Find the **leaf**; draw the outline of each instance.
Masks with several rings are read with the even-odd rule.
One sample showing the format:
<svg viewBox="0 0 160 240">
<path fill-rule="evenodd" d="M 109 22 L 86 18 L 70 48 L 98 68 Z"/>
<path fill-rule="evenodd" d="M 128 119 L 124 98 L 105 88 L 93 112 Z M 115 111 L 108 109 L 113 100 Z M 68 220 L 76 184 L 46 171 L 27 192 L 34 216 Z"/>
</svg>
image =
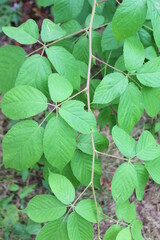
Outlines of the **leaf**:
<svg viewBox="0 0 160 240">
<path fill-rule="evenodd" d="M 71 204 L 73 201 L 75 197 L 75 190 L 72 184 L 65 176 L 58 174 L 54 174 L 50 172 L 49 177 L 49 186 L 50 186 L 52 191 L 57 198 L 59 200 L 63 203 L 67 205 Z"/>
<path fill-rule="evenodd" d="M 27 59 L 21 67 L 17 76 L 15 85 L 17 86 L 20 85 L 28 85 L 38 89 L 44 93 L 46 95 L 48 95 L 48 77 L 52 72 L 51 67 L 48 60 L 44 57 L 39 55 L 40 54 L 35 54 Z"/>
<path fill-rule="evenodd" d="M 132 240 L 131 233 L 130 232 L 130 228 L 128 227 L 126 228 L 125 228 L 118 233 L 116 240 Z"/>
<path fill-rule="evenodd" d="M 115 143 L 117 147 L 122 154 L 128 158 L 133 158 L 135 156 L 136 152 L 136 141 L 122 129 L 121 128 L 120 129 L 117 125 L 113 127 L 112 132 L 112 136 Z"/>
<path fill-rule="evenodd" d="M 64 101 L 66 99 L 72 94 L 73 90 L 71 83 L 65 78 L 56 73 L 49 75 L 48 83 L 49 89 L 49 90 L 51 98 L 55 103 Z"/>
<path fill-rule="evenodd" d="M 91 132 L 91 129 L 94 130 L 96 129 L 96 120 L 92 112 L 86 112 L 84 109 L 85 104 L 83 102 L 75 100 L 71 100 L 61 105 L 63 106 L 59 109 L 59 113 L 64 120 L 74 129 L 79 132 L 86 134 Z"/>
<path fill-rule="evenodd" d="M 132 223 L 136 218 L 136 207 L 135 203 L 130 204 L 129 200 L 126 201 L 122 203 L 123 202 L 117 202 L 116 207 L 116 215 L 119 220 L 123 220 L 128 223 Z"/>
<path fill-rule="evenodd" d="M 2 112 L 9 118 L 15 120 L 26 118 L 37 115 L 43 111 L 47 108 L 47 99 L 44 94 L 35 88 L 34 88 L 30 86 L 17 86 L 5 94 L 2 100 L 1 106 L 2 108 Z"/>
<path fill-rule="evenodd" d="M 42 143 L 44 129 L 38 126 L 38 125 L 35 121 L 31 120 L 26 120 L 18 123 L 11 128 L 5 136 L 3 140 L 2 149 L 3 147 L 3 160 L 6 168 L 13 168 L 19 170 L 24 170 L 32 166 L 37 162 L 39 161 L 41 157 L 43 152 L 43 148 Z"/>
<path fill-rule="evenodd" d="M 153 32 L 154 38 L 158 48 L 160 49 L 160 35 L 159 37 L 160 28 L 159 24 L 158 24 L 160 20 L 160 14 L 159 5 L 159 1 L 154 1 L 148 0 L 147 2 L 148 8 L 151 14 L 151 20 L 153 28 Z"/>
<path fill-rule="evenodd" d="M 61 27 L 64 31 L 65 29 L 66 35 L 67 35 L 71 34 L 75 32 L 77 32 L 81 30 L 81 26 L 78 21 L 77 21 L 73 19 L 71 20 L 69 20 L 69 21 L 62 24 Z"/>
<path fill-rule="evenodd" d="M 45 156 L 50 164 L 55 167 L 61 171 L 63 170 L 63 169 L 71 159 L 74 153 L 76 144 L 76 137 L 73 130 L 62 118 L 58 117 L 53 117 L 48 123 L 45 130 L 43 144 L 44 152 Z"/>
<path fill-rule="evenodd" d="M 73 55 L 76 59 L 81 61 L 87 64 L 88 66 L 89 56 L 89 41 L 87 37 L 85 36 L 81 36 L 83 37 L 80 37 L 78 41 L 75 44 L 73 50 Z"/>
<path fill-rule="evenodd" d="M 74 89 L 79 90 L 80 86 L 80 80 L 81 82 L 79 67 L 75 59 L 65 48 L 58 46 L 53 46 L 51 47 L 46 49 L 47 56 L 58 73 L 66 78 L 72 85 Z"/>
<path fill-rule="evenodd" d="M 144 104 L 145 109 L 147 113 L 150 117 L 155 117 L 159 112 L 160 114 L 160 88 L 149 88 L 145 87 L 142 89 L 142 93 Z"/>
<path fill-rule="evenodd" d="M 112 225 L 106 232 L 104 238 L 104 240 L 116 240 L 116 238 L 118 234 L 122 229 L 120 226 L 121 225 L 116 224 L 114 225 Z"/>
<path fill-rule="evenodd" d="M 83 152 L 87 154 L 89 154 L 93 155 L 93 149 L 92 145 L 91 136 L 90 134 L 85 134 L 83 135 L 82 135 L 78 138 L 77 143 L 77 147 Z M 109 142 L 107 138 L 103 135 L 97 131 L 93 133 L 93 137 L 96 150 L 100 152 L 101 152 L 107 148 L 108 148 Z"/>
<path fill-rule="evenodd" d="M 56 0 L 44 0 L 46 1 L 42 0 L 36 0 L 37 5 L 44 7 L 47 7 L 55 3 L 53 2 Z"/>
<path fill-rule="evenodd" d="M 138 33 L 142 43 L 144 46 L 145 47 L 153 46 L 154 44 L 153 38 L 151 34 L 152 33 L 150 33 L 146 30 L 142 28 L 141 28 L 139 32 Z"/>
<path fill-rule="evenodd" d="M 62 220 L 64 219 L 60 219 L 56 220 L 52 222 L 50 222 L 43 227 L 36 238 L 36 240 L 63 240 L 61 239 L 69 240 L 69 239 L 67 231 L 67 225 L 65 221 Z"/>
<path fill-rule="evenodd" d="M 16 46 L 4 46 L 0 48 L 0 93 L 4 94 L 5 93 L 9 90 L 14 87 L 17 75 L 21 66 L 25 60 L 25 55 L 26 55 L 25 51 L 21 48 Z"/>
<path fill-rule="evenodd" d="M 105 29 L 103 33 L 102 38 L 101 44 L 103 52 L 105 51 L 118 49 L 119 48 L 123 46 L 124 41 L 122 41 L 118 42 L 114 36 L 112 30 L 112 23 L 110 23 Z"/>
<path fill-rule="evenodd" d="M 136 196 L 138 201 L 142 201 L 143 200 L 143 196 L 144 190 L 149 179 L 149 175 L 146 169 L 142 164 L 138 163 L 134 164 L 134 165 L 137 175 L 137 181 L 136 192 Z"/>
<path fill-rule="evenodd" d="M 65 31 L 58 25 L 57 25 L 49 19 L 44 19 L 42 25 L 41 34 L 41 38 L 44 43 L 46 42 L 50 42 L 57 39 L 62 38 L 64 35 L 65 37 L 66 32 L 67 31 Z"/>
<path fill-rule="evenodd" d="M 30 19 L 26 21 L 26 22 L 22 24 L 18 27 L 9 27 L 11 26 L 3 27 L 2 29 L 3 31 L 8 37 L 13 39 L 22 44 L 33 44 L 37 42 L 39 38 L 39 31 L 38 26 L 34 20 L 32 19 Z"/>
<path fill-rule="evenodd" d="M 137 70 L 143 65 L 145 57 L 145 53 L 144 48 L 142 44 L 137 35 L 135 35 L 125 39 L 124 46 L 124 58 L 126 69 L 130 72 L 135 72 Z"/>
<path fill-rule="evenodd" d="M 102 109 L 102 111 L 100 111 L 100 112 L 97 119 L 98 120 L 98 124 L 100 128 L 100 131 L 107 123 L 107 121 L 108 123 L 110 118 L 111 112 L 111 111 L 109 107 L 107 108 Z"/>
<path fill-rule="evenodd" d="M 104 23 L 105 19 L 102 15 L 99 15 L 95 14 L 94 17 L 92 27 L 95 28 L 99 27 L 100 26 Z M 89 27 L 90 22 L 91 18 L 91 14 L 89 14 L 86 19 L 85 24 L 86 27 Z"/>
<path fill-rule="evenodd" d="M 119 126 L 123 129 L 128 133 L 130 134 L 133 128 L 137 123 L 140 119 L 144 110 L 142 95 L 138 88 L 137 88 L 135 84 L 131 83 L 130 82 L 126 90 L 122 95 L 120 98 L 120 101 L 118 109 L 118 118 Z"/>
<path fill-rule="evenodd" d="M 136 172 L 134 167 L 135 166 L 130 163 L 122 163 L 116 171 L 113 177 L 112 181 L 111 190 L 113 198 L 116 201 L 122 201 L 124 202 L 129 199 L 129 198 L 132 194 L 137 184 L 137 179 Z"/>
<path fill-rule="evenodd" d="M 81 184 L 79 182 L 73 174 L 73 172 L 71 168 L 71 163 L 68 163 L 63 170 L 62 174 L 67 178 L 69 179 L 72 184 L 73 184 L 74 188 L 76 188 Z"/>
<path fill-rule="evenodd" d="M 93 228 L 91 224 L 80 216 L 75 212 L 72 212 L 68 219 L 67 227 L 69 238 L 71 240 L 88 240 L 92 240 L 93 238 L 94 233 Z"/>
<path fill-rule="evenodd" d="M 112 73 L 106 76 L 105 76 L 96 89 L 95 92 L 93 103 L 106 104 L 112 101 L 117 98 L 124 92 L 127 87 L 128 83 L 128 78 L 122 74 L 120 73 Z"/>
<path fill-rule="evenodd" d="M 37 184 L 31 184 L 33 185 L 29 185 L 24 187 L 23 188 L 18 194 L 18 196 L 21 198 L 19 199 L 24 199 L 30 195 L 31 193 L 35 192 L 35 186 L 36 188 Z M 24 183 L 24 180 L 23 181 Z"/>
<path fill-rule="evenodd" d="M 142 222 L 139 220 L 135 220 L 132 224 L 131 228 L 131 232 L 134 240 L 142 240 L 145 238 L 143 238 L 141 233 L 142 229 Z"/>
<path fill-rule="evenodd" d="M 149 131 L 144 131 L 140 137 L 137 145 L 136 152 L 136 156 L 141 160 L 148 161 L 153 160 L 158 157 L 160 156 L 160 147 L 157 143 L 153 136 L 152 135 Z"/>
<path fill-rule="evenodd" d="M 82 217 L 88 221 L 93 223 L 97 223 L 98 219 L 97 221 L 97 211 L 95 203 L 95 201 L 90 199 L 86 199 L 82 200 L 76 205 L 75 209 L 76 213 L 77 213 Z M 99 217 L 99 221 L 101 221 L 103 218 L 103 212 L 100 205 L 98 204 Z"/>
<path fill-rule="evenodd" d="M 126 71 L 126 69 L 124 61 L 124 57 L 122 54 L 117 60 L 115 63 L 115 68 L 116 68 L 122 71 Z"/>
<path fill-rule="evenodd" d="M 112 25 L 113 33 L 118 41 L 125 38 L 129 37 L 135 34 L 142 26 L 145 20 L 147 11 L 146 2 L 145 0 L 125 0 L 118 8 L 114 16 L 112 21 Z"/>
<path fill-rule="evenodd" d="M 157 158 L 151 161 L 146 162 L 145 165 L 146 168 L 149 173 L 154 181 L 159 184 L 160 184 L 160 157 Z"/>
<path fill-rule="evenodd" d="M 149 60 L 153 60 L 151 59 L 158 57 L 157 52 L 155 48 L 156 47 L 151 46 L 146 48 L 145 49 L 145 58 Z"/>
<path fill-rule="evenodd" d="M 85 154 L 78 150 L 75 152 L 71 161 L 71 166 L 73 173 L 78 180 L 84 185 L 86 186 L 90 183 L 92 171 L 92 156 L 90 155 Z M 101 169 L 101 165 L 98 159 L 95 159 L 94 174 L 94 185 L 99 187 L 100 185 Z"/>
<path fill-rule="evenodd" d="M 137 77 L 140 82 L 144 85 L 146 86 L 155 88 L 160 87 L 160 56 L 149 61 L 142 66 L 142 68 L 140 68 L 137 74 Z"/>
<path fill-rule="evenodd" d="M 56 24 L 57 23 L 61 22 L 65 22 L 72 19 L 76 18 L 80 13 L 83 7 L 84 1 L 85 0 L 80 0 L 77 2 L 74 0 L 54 0 L 54 4 L 53 11 Z"/>
<path fill-rule="evenodd" d="M 28 204 L 26 209 L 24 209 L 24 212 L 28 215 L 30 219 L 36 222 L 41 223 L 55 220 L 59 218 L 64 215 L 66 211 L 66 207 L 60 201 L 56 199 L 57 198 L 50 195 L 44 194 L 42 195 L 38 195 L 31 199 Z"/>
</svg>

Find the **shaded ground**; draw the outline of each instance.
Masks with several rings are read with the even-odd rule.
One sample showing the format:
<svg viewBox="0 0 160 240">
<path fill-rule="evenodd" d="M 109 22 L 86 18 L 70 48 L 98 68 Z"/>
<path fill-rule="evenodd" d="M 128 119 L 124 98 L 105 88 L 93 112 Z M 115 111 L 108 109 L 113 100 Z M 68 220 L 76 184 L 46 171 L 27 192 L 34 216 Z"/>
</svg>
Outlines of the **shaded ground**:
<svg viewBox="0 0 160 240">
<path fill-rule="evenodd" d="M 1 145 L 0 148 L 0 198 L 9 196 L 13 193 L 8 190 L 9 185 L 14 183 L 19 185 L 20 189 L 16 192 L 11 202 L 19 208 L 26 204 L 35 195 L 47 192 L 46 187 L 45 189 L 41 170 L 32 170 L 31 173 L 27 177 L 27 172 L 22 174 L 16 171 L 12 170 L 5 170 L 2 161 L 2 156 Z M 144 197 L 144 201 L 137 203 L 137 210 L 138 218 L 143 221 L 144 226 L 143 231 L 143 235 L 146 240 L 160 240 L 160 187 L 151 180 L 149 180 L 148 184 L 145 190 Z M 103 208 L 104 212 L 107 216 L 105 221 L 102 221 L 100 225 L 101 231 L 101 235 L 103 236 L 108 227 L 113 224 L 117 220 L 115 216 L 115 205 L 111 196 L 111 192 L 110 190 L 112 177 L 120 162 L 119 160 L 108 158 L 102 156 L 100 157 L 102 164 L 103 172 L 101 180 L 102 186 L 102 191 L 97 190 L 97 197 L 99 202 Z M 22 21 L 32 18 L 36 20 L 40 26 L 43 18 L 48 17 L 49 9 L 45 10 L 43 9 L 39 10 L 32 1 L 26 1 L 23 1 L 22 12 Z M 8 120 L 0 113 L 0 141 L 2 140 L 4 135 L 13 123 Z M 111 137 L 109 133 L 108 128 L 104 128 L 103 133 L 109 138 L 110 142 L 110 147 L 107 153 L 113 154 L 119 156 L 119 153 L 116 148 L 112 141 Z M 20 194 L 25 187 L 33 184 L 37 184 L 33 191 L 23 198 Z M 0 45 L 18 44 L 4 36 L 0 37 Z M 144 124 L 140 124 L 136 129 L 134 133 L 137 138 L 142 129 Z M 30 52 L 36 48 L 36 45 L 32 46 L 28 46 L 26 49 L 27 52 Z M 84 197 L 90 196 L 92 199 L 92 192 L 88 189 Z M 12 236 L 7 239 L 14 239 L 19 240 L 23 238 L 16 236 Z M 3 231 L 0 227 L 0 239 L 4 239 Z M 28 220 L 21 214 L 21 222 L 25 222 Z M 143 118 L 143 122 L 148 122 L 148 118 Z M 135 197 L 133 196 L 132 200 L 135 200 Z M 94 231 L 96 232 L 96 226 Z M 96 233 L 95 237 L 96 240 Z"/>
</svg>

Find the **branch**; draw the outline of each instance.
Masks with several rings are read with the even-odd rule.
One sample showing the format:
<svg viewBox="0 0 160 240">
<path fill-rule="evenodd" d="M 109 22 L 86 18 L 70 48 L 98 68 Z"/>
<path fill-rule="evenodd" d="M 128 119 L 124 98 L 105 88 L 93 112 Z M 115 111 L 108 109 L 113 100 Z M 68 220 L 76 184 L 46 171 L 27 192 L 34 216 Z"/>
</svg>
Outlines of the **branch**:
<svg viewBox="0 0 160 240">
<path fill-rule="evenodd" d="M 128 159 L 126 158 L 121 157 L 113 155 L 108 154 L 106 153 L 100 152 L 96 150 L 96 153 L 99 154 L 112 158 L 118 159 L 121 160 L 128 161 Z"/>
<path fill-rule="evenodd" d="M 142 89 L 142 86 L 133 79 L 130 75 L 115 67 L 107 63 L 100 59 L 95 56 L 92 56 L 94 59 L 103 64 L 119 72 L 124 74 L 124 75 L 130 79 L 141 89 Z"/>
</svg>

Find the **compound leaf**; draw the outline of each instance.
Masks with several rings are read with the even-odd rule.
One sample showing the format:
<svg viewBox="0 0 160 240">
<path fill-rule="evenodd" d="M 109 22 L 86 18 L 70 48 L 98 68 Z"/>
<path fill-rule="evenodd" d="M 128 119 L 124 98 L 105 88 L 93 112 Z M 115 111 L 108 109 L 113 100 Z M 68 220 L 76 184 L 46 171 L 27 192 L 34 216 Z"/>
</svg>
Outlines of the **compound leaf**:
<svg viewBox="0 0 160 240">
<path fill-rule="evenodd" d="M 32 220 L 36 222 L 41 223 L 55 220 L 63 216 L 66 211 L 66 206 L 64 205 L 58 200 L 53 196 L 45 194 L 41 195 L 38 195 L 31 199 L 27 206 L 27 207 L 24 211 L 29 217 Z"/>
<path fill-rule="evenodd" d="M 52 191 L 55 195 L 61 202 L 67 205 L 71 204 L 73 201 L 75 197 L 75 190 L 72 184 L 65 176 L 58 174 L 54 174 L 50 172 L 49 177 L 49 186 L 50 186 Z"/>
<path fill-rule="evenodd" d="M 120 73 L 111 73 L 103 78 L 103 79 L 98 86 L 95 91 L 93 103 L 101 104 L 105 104 L 109 103 L 120 96 L 126 89 L 128 84 L 128 78 L 122 74 Z"/>
<path fill-rule="evenodd" d="M 51 165 L 62 171 L 63 169 L 71 159 L 74 153 L 76 144 L 76 137 L 72 128 L 60 117 L 53 117 L 48 123 L 45 130 L 43 143 L 44 153 L 46 158 Z"/>
<path fill-rule="evenodd" d="M 135 156 L 136 152 L 136 141 L 122 129 L 117 126 L 114 126 L 112 130 L 112 136 L 115 143 L 121 153 L 128 158 L 133 158 Z"/>
<path fill-rule="evenodd" d="M 160 147 L 157 143 L 153 136 L 152 135 L 149 131 L 144 131 L 140 137 L 136 148 L 136 156 L 141 160 L 148 161 L 153 160 L 158 157 L 160 156 Z"/>
<path fill-rule="evenodd" d="M 75 210 L 79 215 L 88 221 L 93 223 L 97 223 L 98 219 L 97 221 L 97 212 L 96 208 L 95 201 L 90 199 L 86 199 L 82 200 L 76 205 Z M 100 205 L 98 204 L 99 216 L 99 220 L 100 222 L 103 218 L 103 212 Z"/>
<path fill-rule="evenodd" d="M 49 77 L 48 82 L 49 90 L 51 98 L 55 103 L 64 101 L 66 99 L 72 94 L 73 90 L 73 88 L 70 82 L 65 78 L 56 73 L 49 75 Z"/>
<path fill-rule="evenodd" d="M 43 153 L 43 143 L 42 145 L 44 129 L 38 126 L 38 125 L 35 121 L 31 120 L 26 120 L 21 122 L 20 122 L 13 126 L 8 132 L 4 138 L 2 146 L 3 150 L 3 157 L 4 163 L 6 167 L 13 168 L 19 170 L 24 170 L 28 168 L 33 166 L 35 163 L 39 161 Z"/>
<path fill-rule="evenodd" d="M 18 27 L 9 27 L 11 26 L 3 27 L 2 29 L 5 34 L 9 37 L 13 39 L 22 44 L 33 44 L 37 42 L 39 38 L 39 31 L 38 26 L 34 20 L 33 19 L 29 19 L 24 23 L 22 24 Z"/>
<path fill-rule="evenodd" d="M 44 57 L 39 55 L 40 54 L 35 54 L 27 59 L 21 67 L 17 77 L 15 85 L 17 86 L 20 85 L 28 85 L 38 89 L 41 91 L 46 95 L 48 95 L 48 77 L 52 72 L 51 67 L 48 60 Z"/>
<path fill-rule="evenodd" d="M 80 216 L 75 212 L 73 212 L 69 217 L 67 225 L 67 227 L 69 238 L 71 240 L 88 240 L 92 240 L 93 238 L 94 233 L 93 228 L 91 224 L 92 223 L 90 223 Z"/>
<path fill-rule="evenodd" d="M 24 86 L 18 86 L 12 89 L 5 94 L 2 100 L 1 107 L 2 105 L 2 111 L 5 115 L 11 119 L 16 120 L 30 117 L 38 114 L 45 110 L 47 107 L 47 99 L 44 94 L 35 88 L 30 86 Z"/>
</svg>

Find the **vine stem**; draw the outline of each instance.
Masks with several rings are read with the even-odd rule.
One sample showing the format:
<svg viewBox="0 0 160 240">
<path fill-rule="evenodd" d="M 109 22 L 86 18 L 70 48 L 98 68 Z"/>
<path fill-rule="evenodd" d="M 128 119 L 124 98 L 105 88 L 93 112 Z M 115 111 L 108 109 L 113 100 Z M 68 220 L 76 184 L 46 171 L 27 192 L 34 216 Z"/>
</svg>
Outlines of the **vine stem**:
<svg viewBox="0 0 160 240">
<path fill-rule="evenodd" d="M 113 69 L 119 72 L 124 74 L 124 75 L 130 79 L 141 89 L 142 89 L 141 85 L 136 82 L 128 73 L 126 73 L 119 69 L 107 63 L 100 59 L 95 56 L 92 56 L 95 60 Z"/>
<path fill-rule="evenodd" d="M 88 67 L 87 84 L 86 86 L 87 90 L 87 95 L 88 111 L 92 110 L 91 109 L 90 102 L 90 87 L 91 71 L 92 55 L 93 57 L 92 50 L 92 29 L 94 17 L 96 9 L 97 2 L 98 1 L 94 0 L 93 5 L 91 17 L 89 27 L 89 60 Z M 95 156 L 96 152 L 95 147 L 93 135 L 92 131 L 91 133 L 91 137 L 93 152 L 92 166 L 91 183 L 93 195 L 95 203 L 97 215 L 98 233 L 98 240 L 101 240 L 100 233 L 99 215 L 99 212 L 97 200 L 94 187 L 94 174 Z"/>
</svg>

